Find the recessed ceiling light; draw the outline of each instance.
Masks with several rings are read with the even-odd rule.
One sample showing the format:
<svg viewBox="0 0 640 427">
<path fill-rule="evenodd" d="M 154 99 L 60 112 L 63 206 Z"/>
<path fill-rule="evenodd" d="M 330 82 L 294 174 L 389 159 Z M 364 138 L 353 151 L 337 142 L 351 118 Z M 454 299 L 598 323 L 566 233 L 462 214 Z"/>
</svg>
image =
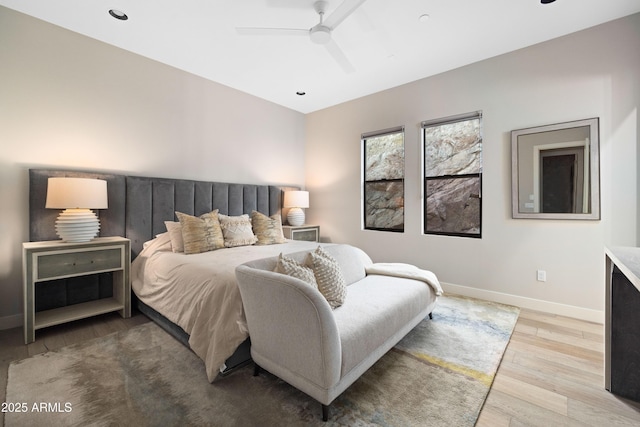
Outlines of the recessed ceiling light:
<svg viewBox="0 0 640 427">
<path fill-rule="evenodd" d="M 544 4 L 549 4 L 554 2 L 556 0 L 541 0 L 541 3 Z"/>
<path fill-rule="evenodd" d="M 306 95 L 306 92 L 302 91 L 297 91 L 296 94 L 300 96 L 302 96 Z"/>
<path fill-rule="evenodd" d="M 109 9 L 109 14 L 113 17 L 119 20 L 128 20 L 128 16 L 123 12 L 115 9 L 111 9 L 110 11 Z"/>
<path fill-rule="evenodd" d="M 430 16 L 431 15 L 425 14 L 423 14 L 419 16 L 419 21 L 421 22 L 425 22 L 429 20 Z"/>
</svg>

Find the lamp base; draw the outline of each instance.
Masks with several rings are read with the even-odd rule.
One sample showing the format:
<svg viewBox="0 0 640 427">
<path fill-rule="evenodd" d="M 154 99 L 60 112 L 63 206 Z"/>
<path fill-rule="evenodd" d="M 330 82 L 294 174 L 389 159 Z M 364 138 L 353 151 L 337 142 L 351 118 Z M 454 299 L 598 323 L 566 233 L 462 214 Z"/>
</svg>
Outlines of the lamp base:
<svg viewBox="0 0 640 427">
<path fill-rule="evenodd" d="M 95 213 L 88 209 L 66 209 L 57 217 L 55 228 L 58 236 L 65 242 L 75 243 L 91 241 L 98 234 L 100 227 L 100 223 L 98 218 Z"/>
<path fill-rule="evenodd" d="M 299 226 L 304 224 L 305 220 L 305 216 L 304 211 L 300 208 L 296 207 L 292 207 L 288 212 L 287 217 L 287 222 L 292 226 Z"/>
</svg>

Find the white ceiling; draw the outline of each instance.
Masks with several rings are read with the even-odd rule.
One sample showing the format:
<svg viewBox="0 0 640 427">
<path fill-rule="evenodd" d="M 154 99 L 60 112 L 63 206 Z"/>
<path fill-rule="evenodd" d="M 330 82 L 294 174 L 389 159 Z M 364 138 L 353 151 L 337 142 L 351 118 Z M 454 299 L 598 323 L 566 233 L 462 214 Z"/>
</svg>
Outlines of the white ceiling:
<svg viewBox="0 0 640 427">
<path fill-rule="evenodd" d="M 535 0 L 368 0 L 333 31 L 333 38 L 355 68 L 354 72 L 346 73 L 323 46 L 312 43 L 307 37 L 239 35 L 235 27 L 269 27 L 310 28 L 319 22 L 310 0 L 0 0 L 2 5 L 79 33 L 302 112 L 307 113 L 554 38 L 640 11 L 640 0 L 558 0 L 546 6 Z M 119 9 L 129 16 L 128 21 L 118 21 L 108 14 L 109 9 Z M 326 17 L 343 1 L 330 0 Z M 431 16 L 425 23 L 417 19 L 424 14 Z M 295 95 L 297 91 L 307 92 L 304 96 Z"/>
</svg>

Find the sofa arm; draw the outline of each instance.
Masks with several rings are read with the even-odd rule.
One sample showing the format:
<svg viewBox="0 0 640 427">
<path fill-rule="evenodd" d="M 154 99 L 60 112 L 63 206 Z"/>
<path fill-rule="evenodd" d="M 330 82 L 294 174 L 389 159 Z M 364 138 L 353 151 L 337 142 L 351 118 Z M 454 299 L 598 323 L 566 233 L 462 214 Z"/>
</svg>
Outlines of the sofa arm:
<svg viewBox="0 0 640 427">
<path fill-rule="evenodd" d="M 293 379 L 300 378 L 310 382 L 323 389 L 331 387 L 339 381 L 341 372 L 341 346 L 338 331 L 331 308 L 320 292 L 301 280 L 283 274 L 242 265 L 236 268 L 236 274 L 246 316 L 254 358 L 263 360 L 265 369 L 278 371 L 272 373 L 289 382 Z"/>
</svg>

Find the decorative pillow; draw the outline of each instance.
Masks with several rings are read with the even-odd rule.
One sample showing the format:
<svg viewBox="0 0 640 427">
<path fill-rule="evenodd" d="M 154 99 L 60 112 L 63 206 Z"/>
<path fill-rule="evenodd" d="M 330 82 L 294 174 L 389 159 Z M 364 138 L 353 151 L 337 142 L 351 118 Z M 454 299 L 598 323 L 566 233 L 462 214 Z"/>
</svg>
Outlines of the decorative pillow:
<svg viewBox="0 0 640 427">
<path fill-rule="evenodd" d="M 223 235 L 218 218 L 218 211 L 217 209 L 209 213 L 204 214 L 199 217 L 193 216 L 179 212 L 175 212 L 178 218 L 182 229 L 182 235 L 185 254 L 192 254 L 210 251 L 224 247 L 224 240 Z"/>
<path fill-rule="evenodd" d="M 309 284 L 316 289 L 318 288 L 313 270 L 311 268 L 304 265 L 291 258 L 285 256 L 281 253 L 279 256 L 275 271 L 279 273 L 288 275 L 299 279 Z"/>
<path fill-rule="evenodd" d="M 218 215 L 224 238 L 224 247 L 233 247 L 249 245 L 256 243 L 257 239 L 252 230 L 251 220 L 247 214 L 239 216 L 230 216 L 219 214 Z"/>
<path fill-rule="evenodd" d="M 184 243 L 182 235 L 182 228 L 180 222 L 166 221 L 164 223 L 166 227 L 170 237 L 172 250 L 174 252 L 184 252 Z"/>
<path fill-rule="evenodd" d="M 267 245 L 281 243 L 285 243 L 286 241 L 283 234 L 281 217 L 279 214 L 275 214 L 270 217 L 256 211 L 252 211 L 251 216 L 251 221 L 253 232 L 256 236 L 258 245 Z"/>
<path fill-rule="evenodd" d="M 343 304 L 346 298 L 347 292 L 346 282 L 342 274 L 340 266 L 336 260 L 319 246 L 314 252 L 309 253 L 306 263 L 312 266 L 317 284 L 319 290 L 333 309 L 337 308 Z"/>
</svg>

